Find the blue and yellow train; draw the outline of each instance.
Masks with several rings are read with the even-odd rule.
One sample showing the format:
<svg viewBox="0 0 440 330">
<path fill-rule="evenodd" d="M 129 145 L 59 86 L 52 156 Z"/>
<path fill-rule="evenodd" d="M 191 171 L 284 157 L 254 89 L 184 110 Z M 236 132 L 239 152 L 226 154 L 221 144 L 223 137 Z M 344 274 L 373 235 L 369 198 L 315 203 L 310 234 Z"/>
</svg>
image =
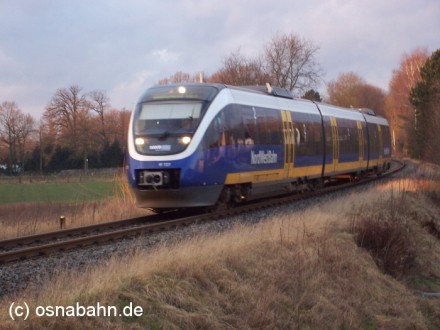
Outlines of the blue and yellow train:
<svg viewBox="0 0 440 330">
<path fill-rule="evenodd" d="M 230 204 L 292 192 L 321 185 L 331 179 L 343 176 L 351 178 L 360 177 L 370 172 L 380 173 L 390 168 L 391 154 L 390 132 L 387 120 L 374 114 L 372 110 L 355 110 L 294 98 L 290 92 L 284 89 L 267 86 L 236 87 L 218 84 L 183 84 L 151 87 L 140 97 L 132 114 L 129 131 L 127 168 L 129 181 L 135 193 L 138 206 L 157 210 Z"/>
</svg>

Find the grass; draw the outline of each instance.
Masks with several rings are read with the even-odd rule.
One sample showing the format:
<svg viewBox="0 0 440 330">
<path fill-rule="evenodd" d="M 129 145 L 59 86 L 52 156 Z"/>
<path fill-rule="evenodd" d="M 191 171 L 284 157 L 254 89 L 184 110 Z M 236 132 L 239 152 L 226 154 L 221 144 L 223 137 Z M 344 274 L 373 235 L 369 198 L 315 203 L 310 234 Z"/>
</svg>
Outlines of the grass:
<svg viewBox="0 0 440 330">
<path fill-rule="evenodd" d="M 148 214 L 149 211 L 137 208 L 135 204 L 135 200 L 123 174 L 106 181 L 99 180 L 94 182 L 84 182 L 70 178 L 68 182 L 43 182 L 0 184 L 0 200 L 11 202 L 7 204 L 0 204 L 0 239 L 4 239 L 41 233 L 60 229 L 59 217 L 63 215 L 66 219 L 66 228 L 71 228 L 126 218 Z M 21 203 L 11 203 L 13 201 L 21 201 Z"/>
<path fill-rule="evenodd" d="M 439 178 L 422 176 L 423 172 L 413 171 L 408 178 L 392 180 L 369 189 L 362 193 L 356 193 L 297 212 L 274 212 L 267 220 L 252 226 L 239 225 L 231 231 L 220 234 L 205 234 L 171 246 L 161 246 L 152 251 L 135 250 L 133 255 L 122 258 L 113 258 L 105 265 L 78 272 L 67 271 L 41 288 L 26 291 L 0 301 L 0 310 L 7 311 L 11 301 L 26 301 L 33 309 L 38 305 L 73 305 L 77 302 L 95 307 L 97 303 L 122 307 L 130 303 L 143 307 L 142 317 L 92 318 L 53 318 L 30 316 L 30 320 L 16 323 L 9 320 L 7 315 L 0 315 L 0 324 L 8 328 L 91 329 L 95 328 L 168 329 L 265 329 L 269 328 L 292 329 L 437 329 L 440 322 L 440 300 L 436 298 L 422 298 L 421 291 L 440 291 L 440 241 L 423 224 L 432 220 L 436 227 L 439 223 L 440 206 L 432 201 L 431 195 L 440 189 Z M 410 263 L 391 272 L 384 268 L 380 257 L 387 248 L 395 235 L 404 240 L 403 247 L 409 247 L 413 257 Z M 387 222 L 393 229 L 392 234 L 377 234 L 379 245 L 372 237 L 369 245 L 358 238 L 368 234 L 366 223 L 371 220 L 373 232 Z M 399 256 L 400 247 L 394 255 Z"/>
<path fill-rule="evenodd" d="M 46 183 L 36 182 L 23 184 L 13 183 L 6 183 L 0 184 L 0 204 L 29 203 L 76 203 L 85 201 L 96 200 L 112 196 L 115 190 L 116 182 L 90 182 L 54 183 Z"/>
</svg>

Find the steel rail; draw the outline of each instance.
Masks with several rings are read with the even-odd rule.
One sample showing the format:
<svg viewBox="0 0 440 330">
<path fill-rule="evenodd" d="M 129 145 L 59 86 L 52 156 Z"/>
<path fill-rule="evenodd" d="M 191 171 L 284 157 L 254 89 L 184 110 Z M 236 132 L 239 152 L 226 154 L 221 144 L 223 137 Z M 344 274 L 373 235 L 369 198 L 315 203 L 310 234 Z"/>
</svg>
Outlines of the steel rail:
<svg viewBox="0 0 440 330">
<path fill-rule="evenodd" d="M 140 235 L 145 233 L 149 233 L 166 230 L 180 226 L 217 219 L 222 217 L 231 216 L 288 203 L 308 198 L 319 196 L 333 192 L 365 184 L 392 175 L 404 168 L 405 164 L 400 161 L 394 161 L 401 163 L 397 168 L 390 170 L 377 177 L 371 177 L 358 181 L 323 188 L 309 193 L 301 194 L 293 194 L 253 202 L 231 208 L 225 208 L 209 213 L 203 213 L 187 216 L 179 216 L 177 212 L 166 214 L 148 216 L 122 220 L 109 223 L 92 225 L 84 227 L 62 230 L 49 233 L 5 240 L 0 242 L 0 248 L 11 247 L 20 247 L 38 242 L 47 242 L 44 244 L 27 247 L 0 253 L 0 264 L 49 254 L 56 251 L 65 251 L 75 248 L 88 246 L 101 243 Z M 131 225 L 137 224 L 139 226 L 119 229 L 116 227 Z M 115 228 L 117 229 L 112 231 L 101 233 L 98 232 Z M 76 237 L 72 237 L 79 234 L 88 236 Z M 148 224 L 141 224 L 148 220 Z M 54 241 L 61 239 L 67 239 L 60 241 Z"/>
<path fill-rule="evenodd" d="M 168 214 L 153 214 L 143 216 L 95 224 L 80 227 L 65 229 L 44 233 L 12 238 L 0 241 L 0 250 L 6 250 L 21 247 L 32 244 L 43 244 L 49 242 L 53 242 L 64 239 L 73 238 L 80 236 L 89 235 L 92 233 L 98 233 L 111 230 L 116 230 L 123 227 L 137 225 L 137 224 L 152 223 L 165 220 L 172 217 Z"/>
<path fill-rule="evenodd" d="M 150 233 L 170 229 L 182 225 L 191 224 L 196 222 L 198 216 L 191 216 L 184 218 L 143 225 L 135 227 L 127 228 L 109 232 L 75 238 L 63 241 L 45 244 L 11 251 L 0 254 L 0 263 L 4 263 L 48 254 L 57 251 L 64 251 L 75 248 L 88 246 L 108 241 L 132 237 L 140 234 L 149 232 Z"/>
</svg>

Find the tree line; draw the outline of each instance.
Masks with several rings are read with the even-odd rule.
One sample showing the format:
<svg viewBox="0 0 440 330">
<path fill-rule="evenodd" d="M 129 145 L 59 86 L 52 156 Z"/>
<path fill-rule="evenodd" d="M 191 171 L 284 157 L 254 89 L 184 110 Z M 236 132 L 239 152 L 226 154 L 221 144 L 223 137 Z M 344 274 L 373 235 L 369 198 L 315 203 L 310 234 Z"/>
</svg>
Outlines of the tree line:
<svg viewBox="0 0 440 330">
<path fill-rule="evenodd" d="M 390 123 L 395 154 L 422 159 L 440 164 L 440 146 L 434 141 L 440 141 L 440 49 L 429 55 L 427 49 L 416 49 L 410 54 L 404 54 L 398 69 L 394 70 L 388 92 L 370 84 L 354 72 L 341 73 L 339 78 L 326 84 L 327 97 L 323 100 L 315 89 L 323 82 L 323 72 L 315 57 L 320 47 L 292 33 L 275 35 L 264 47 L 260 54 L 252 58 L 242 55 L 240 48 L 224 58 L 220 69 L 209 76 L 202 74 L 191 74 L 180 71 L 167 78 L 160 79 L 156 84 L 195 82 L 209 82 L 236 85 L 263 85 L 268 82 L 272 85 L 290 89 L 295 96 L 320 102 L 322 101 L 345 107 L 374 109 L 377 113 L 389 119 Z M 126 110 L 112 109 L 109 97 L 102 91 L 83 92 L 81 86 L 74 85 L 56 90 L 46 107 L 42 119 L 37 123 L 32 116 L 24 114 L 15 102 L 5 101 L 0 104 L 0 172 L 11 174 L 33 171 L 53 172 L 63 169 L 72 169 L 122 166 L 124 159 L 130 112 Z"/>
<path fill-rule="evenodd" d="M 82 93 L 82 89 L 76 85 L 65 88 L 61 88 L 57 90 L 46 107 L 41 119 L 38 124 L 32 116 L 24 114 L 15 102 L 4 101 L 0 106 L 0 172 L 7 174 L 20 174 L 25 171 L 40 172 L 53 172 L 65 169 L 80 169 L 122 166 L 127 142 L 126 138 L 130 115 L 130 111 L 111 108 L 109 99 L 105 92 L 97 91 Z"/>
</svg>

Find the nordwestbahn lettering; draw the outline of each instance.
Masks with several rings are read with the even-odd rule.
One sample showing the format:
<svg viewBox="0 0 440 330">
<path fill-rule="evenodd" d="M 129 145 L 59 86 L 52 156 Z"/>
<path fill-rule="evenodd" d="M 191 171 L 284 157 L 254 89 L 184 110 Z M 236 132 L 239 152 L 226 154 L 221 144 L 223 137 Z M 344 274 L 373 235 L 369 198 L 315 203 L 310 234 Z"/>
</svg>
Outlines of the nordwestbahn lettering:
<svg viewBox="0 0 440 330">
<path fill-rule="evenodd" d="M 278 155 L 274 151 L 270 151 L 270 150 L 266 152 L 261 150 L 257 153 L 255 153 L 252 149 L 251 154 L 251 164 L 255 165 L 258 164 L 273 164 L 277 163 Z"/>
</svg>

